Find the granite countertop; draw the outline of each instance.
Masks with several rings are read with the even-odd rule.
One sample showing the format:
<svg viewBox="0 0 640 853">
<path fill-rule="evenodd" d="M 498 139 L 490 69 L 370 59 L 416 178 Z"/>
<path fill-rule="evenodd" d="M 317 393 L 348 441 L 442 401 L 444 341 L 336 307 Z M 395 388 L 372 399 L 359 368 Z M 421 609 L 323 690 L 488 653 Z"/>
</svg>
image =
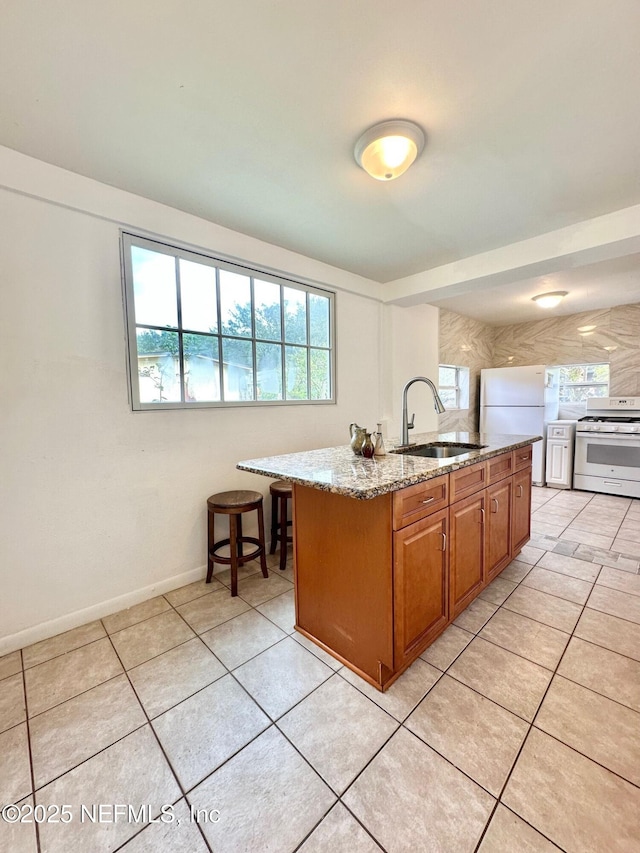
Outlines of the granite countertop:
<svg viewBox="0 0 640 853">
<path fill-rule="evenodd" d="M 446 459 L 440 459 L 389 453 L 385 456 L 368 459 L 355 455 L 349 445 L 307 451 L 242 461 L 237 464 L 238 469 L 278 479 L 285 479 L 295 483 L 358 499 L 370 499 L 438 476 L 540 440 L 542 436 L 524 435 L 487 434 L 471 432 L 457 432 L 441 433 L 431 432 L 411 435 L 412 443 L 418 445 L 435 442 L 460 442 L 486 445 L 481 449 L 470 451 L 462 455 Z M 393 440 L 384 442 L 387 450 L 392 450 L 398 445 Z"/>
</svg>

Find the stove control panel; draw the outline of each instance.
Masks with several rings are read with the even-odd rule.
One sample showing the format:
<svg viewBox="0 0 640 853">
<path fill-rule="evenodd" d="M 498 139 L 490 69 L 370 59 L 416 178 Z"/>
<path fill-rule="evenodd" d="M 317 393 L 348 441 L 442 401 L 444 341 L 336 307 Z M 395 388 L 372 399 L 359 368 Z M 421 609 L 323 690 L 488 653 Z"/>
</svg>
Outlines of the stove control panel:
<svg viewBox="0 0 640 853">
<path fill-rule="evenodd" d="M 633 434 L 640 434 L 640 423 L 629 423 L 619 424 L 603 421 L 598 422 L 580 422 L 577 428 L 578 432 L 595 432 L 610 433 Z"/>
<path fill-rule="evenodd" d="M 608 398 L 589 398 L 587 401 L 587 413 L 596 410 L 600 412 L 619 411 L 631 411 L 640 409 L 640 397 L 612 397 Z"/>
</svg>

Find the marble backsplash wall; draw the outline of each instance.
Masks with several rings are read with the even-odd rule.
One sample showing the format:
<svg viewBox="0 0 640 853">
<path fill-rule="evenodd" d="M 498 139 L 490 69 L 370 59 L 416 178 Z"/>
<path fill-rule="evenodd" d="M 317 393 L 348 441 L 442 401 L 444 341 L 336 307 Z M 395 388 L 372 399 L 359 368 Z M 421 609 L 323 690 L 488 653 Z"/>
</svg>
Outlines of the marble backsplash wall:
<svg viewBox="0 0 640 853">
<path fill-rule="evenodd" d="M 480 370 L 484 367 L 494 367 L 539 364 L 555 365 L 562 364 L 610 362 L 610 395 L 640 395 L 640 303 L 622 306 L 508 326 L 494 327 L 446 310 L 440 310 L 440 362 L 468 367 L 470 372 L 470 409 L 447 412 L 440 416 L 439 427 L 441 431 L 477 429 L 478 419 Z M 569 418 L 580 417 L 584 410 L 579 406 L 568 406 L 560 409 L 560 417 Z"/>
<path fill-rule="evenodd" d="M 465 316 L 441 309 L 439 317 L 439 341 L 440 363 L 469 368 L 469 408 L 446 412 L 439 416 L 439 432 L 457 431 L 477 431 L 479 414 L 480 370 L 485 367 L 492 366 L 495 328 Z"/>
<path fill-rule="evenodd" d="M 546 319 L 534 322 L 495 328 L 493 366 L 523 365 L 540 363 L 549 365 L 606 362 L 610 363 L 610 396 L 630 394 L 640 396 L 640 304 L 631 304 L 602 310 Z"/>
</svg>

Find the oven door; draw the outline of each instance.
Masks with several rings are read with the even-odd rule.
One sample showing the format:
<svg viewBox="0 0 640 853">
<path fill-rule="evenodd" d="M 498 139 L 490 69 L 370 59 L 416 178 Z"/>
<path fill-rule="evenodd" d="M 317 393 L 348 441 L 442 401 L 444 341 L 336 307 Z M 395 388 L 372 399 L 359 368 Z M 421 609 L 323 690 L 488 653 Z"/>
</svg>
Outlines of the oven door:
<svg viewBox="0 0 640 853">
<path fill-rule="evenodd" d="M 640 482 L 640 434 L 629 434 L 583 433 L 578 432 L 576 436 L 574 474 L 583 476 L 607 478 L 609 480 L 627 480 Z"/>
</svg>

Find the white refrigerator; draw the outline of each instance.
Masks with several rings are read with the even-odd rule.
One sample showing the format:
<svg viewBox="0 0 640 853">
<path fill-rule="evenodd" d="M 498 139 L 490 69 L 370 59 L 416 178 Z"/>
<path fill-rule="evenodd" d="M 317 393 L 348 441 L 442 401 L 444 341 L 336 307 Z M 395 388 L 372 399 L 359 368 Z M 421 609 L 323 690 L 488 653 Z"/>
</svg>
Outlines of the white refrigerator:
<svg viewBox="0 0 640 853">
<path fill-rule="evenodd" d="M 557 419 L 559 397 L 558 370 L 544 365 L 481 369 L 480 432 L 516 435 L 542 435 L 542 441 L 533 443 L 533 461 L 532 480 L 537 485 L 545 485 L 546 427 L 549 422 Z"/>
</svg>

